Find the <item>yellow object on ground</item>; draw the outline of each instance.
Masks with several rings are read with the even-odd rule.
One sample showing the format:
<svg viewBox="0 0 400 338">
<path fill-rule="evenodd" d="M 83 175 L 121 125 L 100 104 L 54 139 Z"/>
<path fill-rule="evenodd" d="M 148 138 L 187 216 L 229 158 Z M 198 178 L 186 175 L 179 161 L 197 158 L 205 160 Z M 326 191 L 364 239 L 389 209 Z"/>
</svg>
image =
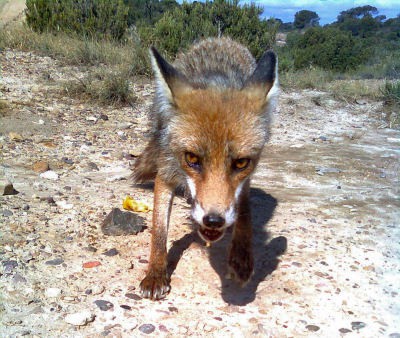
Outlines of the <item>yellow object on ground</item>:
<svg viewBox="0 0 400 338">
<path fill-rule="evenodd" d="M 148 212 L 152 210 L 152 207 L 142 201 L 137 201 L 132 198 L 133 197 L 127 196 L 123 201 L 123 207 L 125 210 L 129 210 L 137 212 Z"/>
</svg>

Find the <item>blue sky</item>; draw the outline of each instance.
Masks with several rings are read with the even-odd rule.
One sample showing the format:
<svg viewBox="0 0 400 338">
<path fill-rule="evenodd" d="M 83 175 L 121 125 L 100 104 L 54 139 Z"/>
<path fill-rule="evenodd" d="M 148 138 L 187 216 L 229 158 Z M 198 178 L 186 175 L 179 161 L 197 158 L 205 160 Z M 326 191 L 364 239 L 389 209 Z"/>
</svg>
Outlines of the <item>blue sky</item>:
<svg viewBox="0 0 400 338">
<path fill-rule="evenodd" d="M 379 15 L 385 15 L 389 18 L 396 17 L 400 12 L 400 0 L 375 0 L 371 1 L 349 0 L 262 0 L 244 1 L 242 0 L 241 3 L 248 3 L 253 2 L 264 8 L 264 12 L 263 16 L 278 18 L 285 22 L 293 22 L 295 13 L 300 10 L 305 9 L 314 11 L 320 16 L 320 24 L 322 25 L 336 21 L 336 18 L 341 11 L 360 6 L 369 5 L 376 7 L 379 11 Z"/>
</svg>

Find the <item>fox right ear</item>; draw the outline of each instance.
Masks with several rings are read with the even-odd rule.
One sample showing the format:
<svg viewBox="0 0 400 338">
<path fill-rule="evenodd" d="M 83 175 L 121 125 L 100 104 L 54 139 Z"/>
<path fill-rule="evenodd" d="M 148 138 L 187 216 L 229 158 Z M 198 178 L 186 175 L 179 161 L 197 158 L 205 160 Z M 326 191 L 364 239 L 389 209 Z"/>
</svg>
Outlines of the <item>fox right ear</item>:
<svg viewBox="0 0 400 338">
<path fill-rule="evenodd" d="M 152 67 L 155 73 L 158 94 L 160 95 L 170 103 L 174 103 L 174 97 L 187 90 L 190 86 L 185 76 L 164 59 L 154 47 L 150 47 L 150 52 Z"/>
</svg>

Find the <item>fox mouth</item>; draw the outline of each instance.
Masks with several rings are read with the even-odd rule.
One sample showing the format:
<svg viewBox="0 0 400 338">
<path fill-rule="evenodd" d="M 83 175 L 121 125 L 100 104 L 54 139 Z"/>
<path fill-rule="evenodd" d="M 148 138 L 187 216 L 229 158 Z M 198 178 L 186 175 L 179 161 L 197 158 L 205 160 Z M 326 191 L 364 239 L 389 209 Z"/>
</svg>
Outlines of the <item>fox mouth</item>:
<svg viewBox="0 0 400 338">
<path fill-rule="evenodd" d="M 212 229 L 201 226 L 200 226 L 198 230 L 198 232 L 201 238 L 205 241 L 209 243 L 219 241 L 223 237 L 225 233 L 225 229 L 218 230 L 216 229 Z"/>
</svg>

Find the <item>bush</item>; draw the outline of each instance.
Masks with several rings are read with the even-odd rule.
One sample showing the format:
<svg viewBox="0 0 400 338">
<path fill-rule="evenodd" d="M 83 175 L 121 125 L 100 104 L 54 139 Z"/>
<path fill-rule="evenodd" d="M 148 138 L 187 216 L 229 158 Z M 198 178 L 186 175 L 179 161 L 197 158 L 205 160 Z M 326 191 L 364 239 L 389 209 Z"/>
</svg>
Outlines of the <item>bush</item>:
<svg viewBox="0 0 400 338">
<path fill-rule="evenodd" d="M 93 38 L 104 38 L 120 40 L 123 36 L 127 28 L 127 23 L 128 7 L 124 5 L 123 0 L 55 0 L 51 1 L 47 0 L 26 0 L 26 22 L 33 30 L 41 33 L 46 32 L 57 32 L 61 31 L 71 33 L 71 32 Z"/>
<path fill-rule="evenodd" d="M 302 36 L 300 36 L 294 43 L 294 67 L 297 69 L 306 68 L 312 66 L 317 66 L 324 69 L 342 72 L 357 68 L 361 64 L 367 60 L 370 54 L 370 50 L 362 45 L 360 41 L 353 37 L 350 33 L 341 31 L 334 28 L 311 28 Z"/>
<path fill-rule="evenodd" d="M 197 2 L 189 3 L 185 2 L 180 6 L 175 8 L 171 11 L 167 11 L 154 26 L 143 26 L 139 27 L 139 35 L 148 45 L 153 44 L 171 56 L 176 55 L 179 50 L 186 48 L 198 39 L 210 37 L 224 36 L 228 36 L 248 46 L 253 55 L 257 58 L 260 57 L 265 50 L 272 47 L 275 42 L 275 37 L 278 27 L 278 23 L 272 20 L 261 20 L 259 17 L 263 10 L 253 4 L 240 6 L 238 0 L 214 0 L 216 1 Z"/>
</svg>

